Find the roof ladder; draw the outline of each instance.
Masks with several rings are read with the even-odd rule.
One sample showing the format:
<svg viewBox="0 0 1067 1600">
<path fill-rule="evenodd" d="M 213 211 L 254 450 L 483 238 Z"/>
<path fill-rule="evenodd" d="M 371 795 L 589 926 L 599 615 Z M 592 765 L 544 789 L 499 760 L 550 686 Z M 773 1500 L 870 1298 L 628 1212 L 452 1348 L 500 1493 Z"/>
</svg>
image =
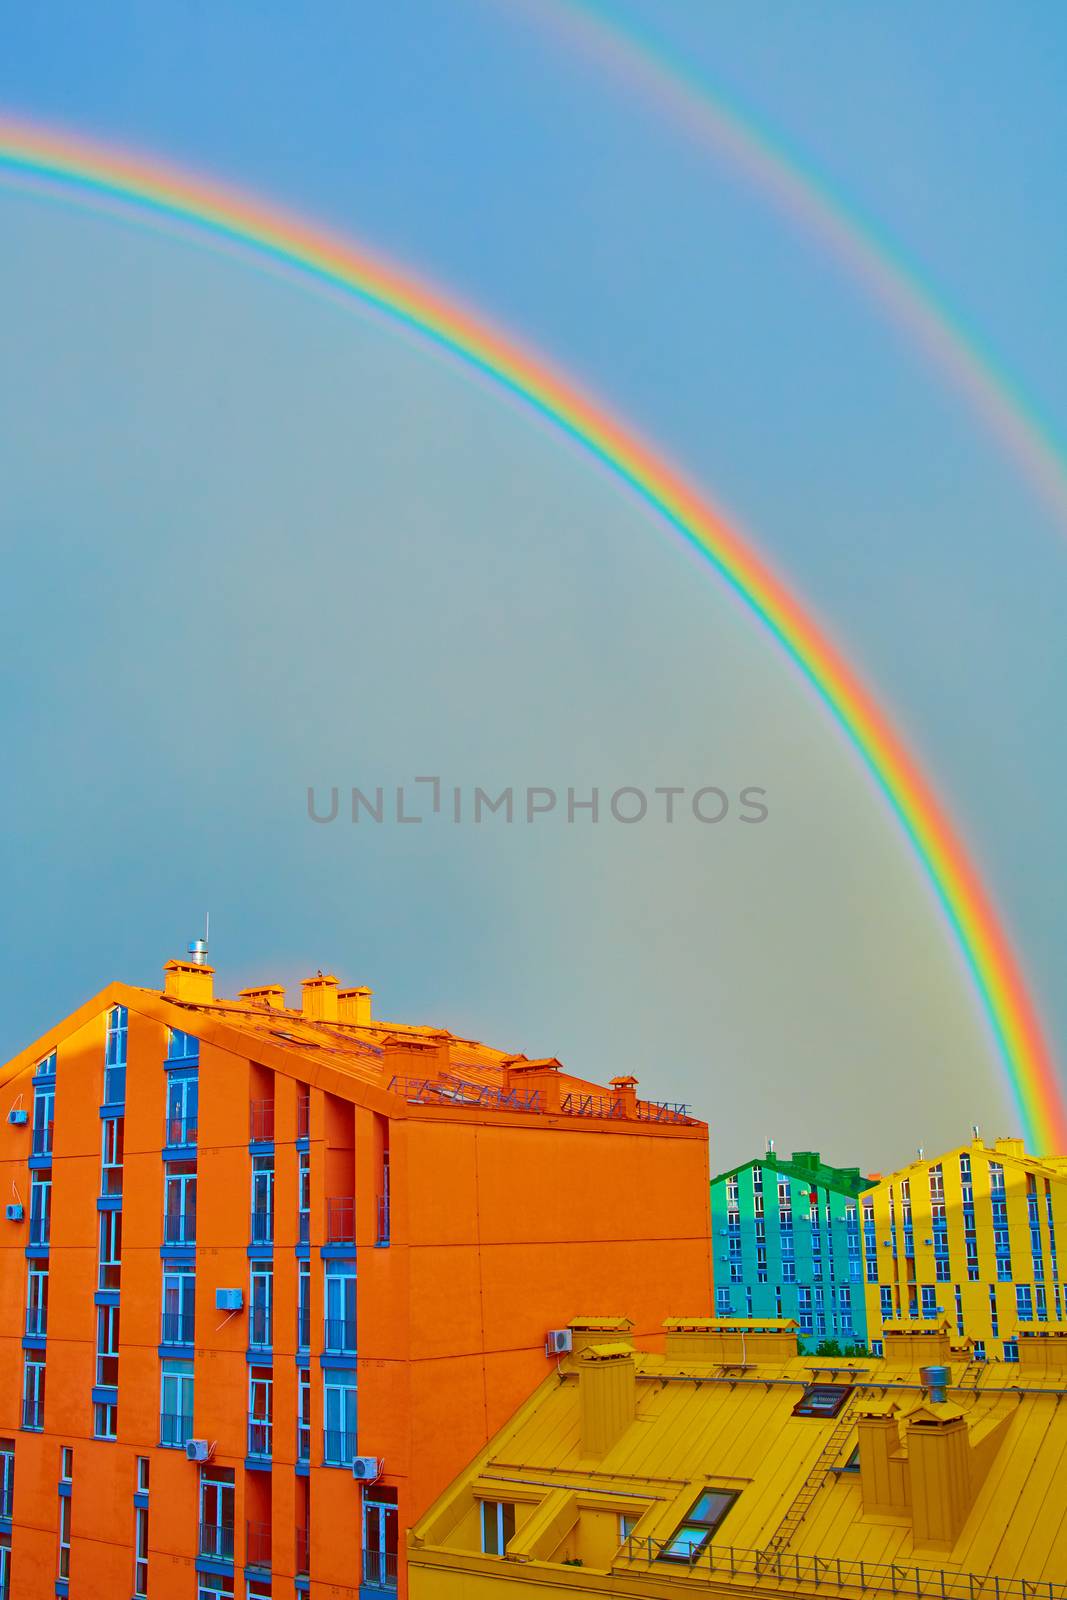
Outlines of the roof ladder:
<svg viewBox="0 0 1067 1600">
<path fill-rule="evenodd" d="M 853 1414 L 861 1393 L 857 1387 L 850 1396 L 827 1442 L 814 1465 L 802 1484 L 796 1496 L 761 1552 L 761 1558 L 773 1557 L 787 1546 L 799 1528 L 812 1504 L 827 1480 L 853 1425 Z"/>
</svg>

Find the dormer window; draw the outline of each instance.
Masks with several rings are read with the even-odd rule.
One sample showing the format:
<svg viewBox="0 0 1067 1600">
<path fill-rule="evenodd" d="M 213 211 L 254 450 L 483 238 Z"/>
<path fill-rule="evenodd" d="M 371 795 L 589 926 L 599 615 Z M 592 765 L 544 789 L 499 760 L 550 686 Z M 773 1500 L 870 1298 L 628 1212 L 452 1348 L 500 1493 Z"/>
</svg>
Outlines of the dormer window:
<svg viewBox="0 0 1067 1600">
<path fill-rule="evenodd" d="M 813 1383 L 809 1385 L 801 1399 L 792 1411 L 794 1416 L 832 1418 L 837 1416 L 843 1407 L 850 1392 L 850 1385 Z"/>
<path fill-rule="evenodd" d="M 660 1549 L 658 1559 L 692 1564 L 710 1542 L 715 1532 L 738 1497 L 738 1491 L 709 1489 L 702 1494 L 671 1538 Z"/>
</svg>

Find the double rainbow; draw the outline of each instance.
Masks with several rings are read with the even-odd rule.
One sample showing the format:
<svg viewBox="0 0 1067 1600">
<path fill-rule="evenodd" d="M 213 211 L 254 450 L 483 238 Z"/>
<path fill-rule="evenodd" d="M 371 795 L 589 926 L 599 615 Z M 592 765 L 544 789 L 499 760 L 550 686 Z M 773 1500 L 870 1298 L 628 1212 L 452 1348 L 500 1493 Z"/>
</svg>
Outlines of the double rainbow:
<svg viewBox="0 0 1067 1600">
<path fill-rule="evenodd" d="M 367 252 L 227 188 L 143 158 L 22 121 L 0 120 L 0 176 L 59 195 L 69 203 L 118 206 L 142 222 L 191 228 L 200 239 L 232 247 L 320 287 L 343 293 L 432 341 L 515 396 L 584 448 L 706 559 L 778 641 L 851 741 L 912 843 L 971 975 L 1028 1140 L 1034 1150 L 1067 1151 L 1067 1117 L 1047 1044 L 1008 939 L 963 847 L 923 776 L 857 675 L 786 587 L 741 535 L 662 457 L 541 360 L 491 328 L 452 299 Z"/>
</svg>

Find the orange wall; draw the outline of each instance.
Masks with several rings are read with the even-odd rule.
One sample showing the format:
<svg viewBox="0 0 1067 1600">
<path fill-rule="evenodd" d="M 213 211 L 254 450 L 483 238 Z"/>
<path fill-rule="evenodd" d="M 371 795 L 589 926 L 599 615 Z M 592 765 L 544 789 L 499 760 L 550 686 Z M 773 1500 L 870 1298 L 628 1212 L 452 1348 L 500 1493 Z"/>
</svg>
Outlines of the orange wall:
<svg viewBox="0 0 1067 1600">
<path fill-rule="evenodd" d="M 351 1101 L 311 1088 L 311 1594 L 355 1600 L 358 1593 L 361 1490 L 345 1470 L 322 1467 L 322 1243 L 326 1197 L 355 1192 L 358 1266 L 359 1449 L 385 1459 L 385 1483 L 398 1489 L 401 1528 L 415 1520 L 545 1375 L 544 1334 L 580 1314 L 616 1309 L 635 1318 L 638 1342 L 652 1346 L 665 1316 L 711 1312 L 706 1129 L 410 1106 L 399 1098 L 389 1128 L 392 1188 L 392 1244 L 374 1248 L 383 1127 L 361 1084 L 353 1080 Z M 9 1126 L 5 1112 L 20 1088 L 32 1109 L 31 1062 L 0 1104 L 0 1181 L 18 1186 L 28 1221 L 0 1232 L 0 1434 L 17 1440 L 12 1593 L 22 1600 L 54 1595 L 60 1445 L 74 1444 L 72 1594 L 122 1596 L 131 1592 L 135 1456 L 150 1455 L 150 1580 L 153 1600 L 193 1597 L 199 1470 L 176 1451 L 158 1448 L 165 1017 L 196 1033 L 198 1017 L 119 988 L 115 997 L 131 1005 L 127 1078 L 118 1442 L 93 1442 L 92 1425 L 104 1011 L 62 1037 L 58 1059 L 45 1434 L 19 1431 L 28 1226 L 30 1129 Z M 274 1469 L 245 1490 L 250 1193 L 249 1098 L 263 1096 L 265 1068 L 238 1051 L 203 1042 L 199 1070 L 198 1227 L 194 1434 L 216 1442 L 215 1463 L 236 1469 L 236 1593 L 241 1594 L 246 1497 L 259 1518 L 272 1508 L 275 1600 L 294 1596 L 296 1477 L 297 1156 L 294 1142 L 301 1062 L 275 1078 Z M 217 1286 L 241 1286 L 247 1310 L 227 1320 L 214 1301 Z"/>
</svg>

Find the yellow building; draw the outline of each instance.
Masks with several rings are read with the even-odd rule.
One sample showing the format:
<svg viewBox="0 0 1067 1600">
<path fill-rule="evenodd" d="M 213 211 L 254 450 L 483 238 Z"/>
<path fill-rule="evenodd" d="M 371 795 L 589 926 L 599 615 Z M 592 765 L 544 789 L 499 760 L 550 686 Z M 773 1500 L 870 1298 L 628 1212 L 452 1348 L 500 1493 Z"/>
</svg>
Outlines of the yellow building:
<svg viewBox="0 0 1067 1600">
<path fill-rule="evenodd" d="M 875 1355 L 887 1324 L 949 1320 L 957 1339 L 971 1339 L 978 1359 L 1018 1360 L 1018 1335 L 1031 1330 L 1066 1327 L 1067 1306 L 1057 1253 L 1057 1238 L 1067 1239 L 1067 1159 L 1029 1157 L 1021 1140 L 1000 1138 L 990 1146 L 977 1139 L 932 1161 L 921 1159 L 883 1179 L 860 1198 L 865 1269 L 868 1335 Z"/>
<path fill-rule="evenodd" d="M 410 1600 L 557 1600 L 563 1594 L 669 1600 L 697 1587 L 704 1594 L 858 1597 L 874 1591 L 941 1600 L 1067 1600 L 1067 1332 L 1020 1334 L 1018 1367 L 978 1362 L 943 1328 L 921 1324 L 886 1333 L 884 1358 L 817 1361 L 797 1354 L 793 1322 L 669 1321 L 662 1355 L 635 1349 L 622 1320 L 572 1322 L 573 1350 L 408 1535 Z"/>
</svg>

